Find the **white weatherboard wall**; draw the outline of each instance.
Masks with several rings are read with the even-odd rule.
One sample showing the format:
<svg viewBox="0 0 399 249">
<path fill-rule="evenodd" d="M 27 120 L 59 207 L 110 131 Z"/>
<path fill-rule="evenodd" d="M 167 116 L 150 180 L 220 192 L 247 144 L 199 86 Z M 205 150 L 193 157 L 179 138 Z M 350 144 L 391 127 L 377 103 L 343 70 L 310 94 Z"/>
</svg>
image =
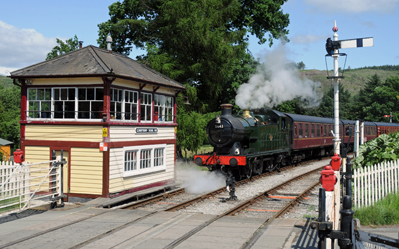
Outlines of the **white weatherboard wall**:
<svg viewBox="0 0 399 249">
<path fill-rule="evenodd" d="M 138 175 L 123 177 L 124 169 L 124 148 L 112 148 L 110 151 L 110 172 L 109 193 L 115 193 L 150 184 L 163 181 L 175 179 L 174 178 L 175 169 L 174 164 L 175 148 L 174 144 L 167 144 L 165 150 L 165 157 L 166 169 L 164 170 L 149 173 Z"/>
<path fill-rule="evenodd" d="M 175 139 L 175 128 L 173 127 L 150 127 L 153 128 L 157 128 L 158 130 L 157 134 L 151 133 L 141 133 L 137 134 L 136 132 L 136 128 L 148 128 L 144 126 L 143 127 L 115 126 L 117 127 L 112 126 L 110 129 L 109 133 L 110 139 L 111 142 L 132 141 L 138 141 L 143 140 L 145 141 L 150 140 L 173 139 Z"/>
<path fill-rule="evenodd" d="M 354 207 L 362 207 L 369 206 L 373 204 L 377 201 L 383 199 L 387 195 L 391 193 L 398 193 L 399 189 L 399 160 L 394 161 L 385 162 L 375 165 L 367 167 L 355 169 L 353 175 L 354 191 L 353 195 L 354 199 Z"/>
</svg>

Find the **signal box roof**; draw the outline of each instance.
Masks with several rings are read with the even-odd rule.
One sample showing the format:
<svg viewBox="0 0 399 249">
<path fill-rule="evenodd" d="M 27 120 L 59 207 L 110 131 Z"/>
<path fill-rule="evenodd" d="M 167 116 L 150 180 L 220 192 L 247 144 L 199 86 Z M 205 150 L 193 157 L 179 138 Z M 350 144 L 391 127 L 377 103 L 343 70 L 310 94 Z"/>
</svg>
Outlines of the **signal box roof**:
<svg viewBox="0 0 399 249">
<path fill-rule="evenodd" d="M 183 85 L 172 79 L 124 55 L 90 45 L 63 55 L 11 72 L 11 78 L 59 78 L 82 77 L 114 77 L 137 81 L 139 82 L 169 87 L 182 90 L 186 88 Z"/>
</svg>

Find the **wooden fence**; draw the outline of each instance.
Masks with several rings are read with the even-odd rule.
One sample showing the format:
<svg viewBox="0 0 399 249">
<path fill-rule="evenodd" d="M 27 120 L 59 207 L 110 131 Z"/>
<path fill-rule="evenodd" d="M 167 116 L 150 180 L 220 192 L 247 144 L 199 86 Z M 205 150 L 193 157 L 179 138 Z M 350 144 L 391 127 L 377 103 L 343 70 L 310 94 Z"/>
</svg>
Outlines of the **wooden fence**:
<svg viewBox="0 0 399 249">
<path fill-rule="evenodd" d="M 373 204 L 377 201 L 383 199 L 387 194 L 398 192 L 399 182 L 399 160 L 394 161 L 385 162 L 375 165 L 367 167 L 355 169 L 353 175 L 354 193 L 353 192 L 354 203 L 353 201 L 355 207 L 364 207 L 369 206 Z"/>
</svg>

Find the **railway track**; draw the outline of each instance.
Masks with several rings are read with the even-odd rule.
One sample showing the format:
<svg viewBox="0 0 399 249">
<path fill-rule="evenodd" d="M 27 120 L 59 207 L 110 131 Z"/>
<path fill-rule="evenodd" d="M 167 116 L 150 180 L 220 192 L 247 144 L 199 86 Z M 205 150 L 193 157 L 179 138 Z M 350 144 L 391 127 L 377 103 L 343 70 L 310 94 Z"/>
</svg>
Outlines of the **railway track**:
<svg viewBox="0 0 399 249">
<path fill-rule="evenodd" d="M 1 245 L 0 248 L 16 248 L 29 242 L 29 241 L 48 236 L 48 234 L 67 229 L 67 227 L 72 227 L 93 218 L 106 216 L 108 212 L 119 210 L 139 209 L 144 206 L 150 205 L 173 197 L 174 196 L 183 194 L 185 189 L 178 189 L 144 200 L 122 205 L 111 209 L 97 209 L 96 213 L 87 217 L 68 222 L 58 226 L 53 226 L 49 229 L 23 237 L 11 242 Z M 168 207 L 163 209 L 146 212 L 136 218 L 132 218 L 121 225 L 113 227 L 76 244 L 67 248 L 83 248 L 88 245 L 102 239 L 106 239 L 109 235 L 115 234 L 147 219 L 155 216 L 163 211 L 172 212 L 183 209 L 194 204 L 218 195 L 226 191 L 226 187 L 223 187 L 214 191 Z M 165 247 L 166 248 L 173 248 L 189 238 L 209 225 L 223 217 L 231 215 L 241 211 L 260 200 L 270 195 L 274 191 L 306 175 L 319 170 L 321 170 L 318 167 L 317 169 L 298 176 L 268 190 L 249 200 L 242 201 L 235 207 L 200 224 L 193 229 L 181 236 Z M 277 172 L 272 172 L 238 182 L 236 186 L 242 186 L 255 180 L 279 173 Z M 286 167 L 280 171 L 282 172 L 289 171 L 292 167 Z M 290 204 L 287 208 L 288 209 L 294 204 Z M 262 227 L 268 226 L 266 222 Z M 285 212 L 283 211 L 278 215 L 281 215 Z M 180 214 L 175 216 L 180 218 Z M 273 220 L 269 219 L 270 223 Z M 298 200 L 301 198 L 299 195 Z"/>
</svg>

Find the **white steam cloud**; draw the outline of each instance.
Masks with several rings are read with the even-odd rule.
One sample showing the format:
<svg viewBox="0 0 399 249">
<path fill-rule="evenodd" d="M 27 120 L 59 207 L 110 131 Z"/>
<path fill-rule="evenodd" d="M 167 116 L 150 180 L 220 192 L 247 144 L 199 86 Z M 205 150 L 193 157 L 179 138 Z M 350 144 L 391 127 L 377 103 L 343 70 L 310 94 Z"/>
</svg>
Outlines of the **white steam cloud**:
<svg viewBox="0 0 399 249">
<path fill-rule="evenodd" d="M 236 99 L 236 104 L 242 109 L 254 109 L 266 107 L 272 107 L 280 104 L 284 101 L 292 100 L 298 97 L 305 102 L 307 106 L 316 106 L 319 102 L 319 97 L 316 90 L 321 84 L 300 76 L 294 62 L 288 60 L 286 54 L 288 54 L 284 45 L 279 45 L 277 48 L 267 54 L 265 58 L 265 62 L 259 66 L 255 75 L 251 76 L 248 83 L 246 83 L 240 86 L 237 92 Z"/>
<path fill-rule="evenodd" d="M 226 186 L 226 179 L 224 175 L 218 172 L 201 171 L 199 167 L 192 164 L 188 165 L 178 164 L 177 165 L 177 181 L 181 182 L 181 186 L 184 187 L 186 192 L 193 194 L 202 194 L 213 191 L 219 188 Z"/>
</svg>

